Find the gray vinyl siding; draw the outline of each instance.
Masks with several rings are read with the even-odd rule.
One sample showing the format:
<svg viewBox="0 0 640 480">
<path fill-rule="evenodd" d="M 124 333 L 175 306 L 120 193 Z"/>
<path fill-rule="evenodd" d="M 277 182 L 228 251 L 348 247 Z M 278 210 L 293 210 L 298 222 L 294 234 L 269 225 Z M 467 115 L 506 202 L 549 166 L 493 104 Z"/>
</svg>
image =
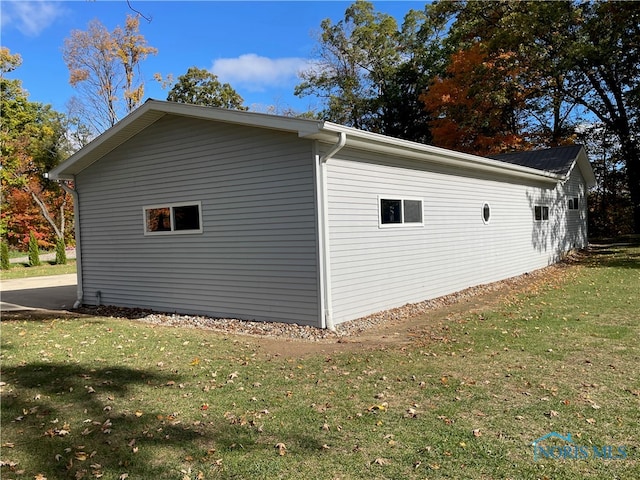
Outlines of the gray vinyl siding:
<svg viewBox="0 0 640 480">
<path fill-rule="evenodd" d="M 299 139 L 297 135 L 167 115 L 78 175 L 82 240 L 84 304 L 96 304 L 99 291 L 102 304 L 246 319 L 292 322 L 319 326 L 319 293 L 317 259 L 314 167 L 311 142 Z M 144 236 L 143 206 L 201 201 L 203 234 Z"/>
<path fill-rule="evenodd" d="M 472 286 L 491 282 L 514 276 L 546 266 L 558 260 L 562 253 L 574 246 L 582 246 L 586 241 L 586 232 L 578 225 L 579 220 L 570 218 L 575 212 L 566 212 L 567 204 L 563 189 L 584 189 L 577 172 L 567 184 L 554 188 L 552 184 L 518 183 L 511 178 L 484 175 L 406 160 L 395 160 L 346 149 L 330 160 L 328 169 L 330 247 L 332 282 L 333 319 L 337 323 L 408 303 L 434 298 Z M 379 228 L 379 196 L 390 198 L 419 198 L 423 200 L 424 226 Z M 534 222 L 534 206 L 540 203 L 550 206 L 550 221 L 541 225 Z M 484 202 L 491 206 L 491 218 L 487 225 L 482 220 L 482 209 Z M 582 194 L 582 204 L 586 211 L 586 197 Z M 566 234 L 570 229 L 576 232 L 573 236 Z M 568 236 L 572 238 L 570 246 L 566 240 Z"/>
</svg>

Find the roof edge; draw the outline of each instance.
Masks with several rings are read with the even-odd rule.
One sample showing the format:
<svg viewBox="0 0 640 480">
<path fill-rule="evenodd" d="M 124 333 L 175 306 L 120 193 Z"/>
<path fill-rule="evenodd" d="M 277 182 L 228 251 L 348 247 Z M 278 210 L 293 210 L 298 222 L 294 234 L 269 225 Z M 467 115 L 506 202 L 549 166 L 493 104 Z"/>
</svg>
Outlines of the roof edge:
<svg viewBox="0 0 640 480">
<path fill-rule="evenodd" d="M 474 170 L 501 174 L 518 178 L 554 183 L 564 180 L 564 176 L 545 171 L 460 152 L 365 131 L 325 121 L 281 116 L 149 99 L 141 106 L 49 172 L 50 179 L 67 181 L 137 134 L 166 115 L 174 115 L 297 133 L 299 137 L 324 142 L 335 142 L 341 133 L 346 134 L 348 147 L 366 150 L 419 160 L 423 162 L 436 163 Z M 580 168 L 588 181 L 594 176 L 585 154 L 580 161 Z"/>
<path fill-rule="evenodd" d="M 322 129 L 323 121 L 278 116 L 266 114 L 164 101 L 150 99 L 146 102 L 64 161 L 49 172 L 50 178 L 54 180 L 68 180 L 140 132 L 166 115 L 175 115 L 200 119 L 239 124 L 277 130 L 294 132 L 303 137 L 316 133 Z"/>
</svg>

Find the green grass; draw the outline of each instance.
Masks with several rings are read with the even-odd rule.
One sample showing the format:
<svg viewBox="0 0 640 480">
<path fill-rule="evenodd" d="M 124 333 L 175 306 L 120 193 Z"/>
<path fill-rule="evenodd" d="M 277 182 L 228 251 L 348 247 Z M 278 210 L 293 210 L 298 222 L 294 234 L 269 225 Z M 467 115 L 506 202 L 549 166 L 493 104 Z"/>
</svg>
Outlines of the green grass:
<svg viewBox="0 0 640 480">
<path fill-rule="evenodd" d="M 427 316 L 412 332 L 411 344 L 373 348 L 327 343 L 325 353 L 292 356 L 287 353 L 293 342 L 283 341 L 277 351 L 260 339 L 198 330 L 154 326 L 129 320 L 81 317 L 53 318 L 4 317 L 2 324 L 2 462 L 2 478 L 30 479 L 40 474 L 49 479 L 102 478 L 182 479 L 215 478 L 368 479 L 372 478 L 563 479 L 640 479 L 640 249 L 639 245 L 600 247 L 579 262 L 554 271 L 544 282 L 536 282 L 525 293 L 507 296 L 498 304 L 461 312 L 454 308 L 449 315 Z M 531 441 L 551 431 L 571 435 L 578 445 L 626 447 L 625 459 L 534 460 Z M 275 444 L 285 444 L 282 456 Z"/>
<path fill-rule="evenodd" d="M 42 261 L 42 265 L 34 267 L 30 266 L 27 264 L 20 264 L 12 263 L 10 270 L 3 270 L 0 272 L 0 276 L 3 280 L 10 279 L 26 278 L 30 277 L 55 275 L 76 273 L 76 261 L 70 258 L 65 265 L 58 265 L 53 262 Z"/>
</svg>

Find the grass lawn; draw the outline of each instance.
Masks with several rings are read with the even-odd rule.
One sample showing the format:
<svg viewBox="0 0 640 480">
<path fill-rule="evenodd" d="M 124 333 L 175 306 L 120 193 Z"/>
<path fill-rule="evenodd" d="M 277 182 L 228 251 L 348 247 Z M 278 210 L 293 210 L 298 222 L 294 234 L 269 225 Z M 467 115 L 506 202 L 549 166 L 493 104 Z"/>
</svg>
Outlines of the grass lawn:
<svg viewBox="0 0 640 480">
<path fill-rule="evenodd" d="M 640 479 L 640 245 L 600 246 L 576 263 L 554 271 L 545 282 L 532 284 L 524 293 L 504 295 L 499 302 L 488 302 L 486 307 L 425 315 L 421 323 L 407 332 L 407 341 L 382 346 L 356 342 L 327 342 L 324 352 L 291 356 L 293 341 L 281 340 L 274 349 L 272 341 L 185 328 L 163 327 L 113 318 L 5 316 L 2 323 L 2 394 L 1 475 L 3 479 L 181 479 L 246 478 L 337 479 L 405 478 L 526 479 Z M 572 436 L 573 446 L 554 438 L 543 441 L 547 453 L 575 455 L 581 458 L 534 458 L 533 440 L 551 432 Z"/>
<path fill-rule="evenodd" d="M 41 276 L 45 276 L 76 273 L 76 261 L 70 258 L 65 265 L 57 265 L 52 262 L 42 261 L 42 265 L 33 267 L 26 264 L 12 263 L 10 269 L 0 271 L 0 276 L 3 280 Z"/>
</svg>

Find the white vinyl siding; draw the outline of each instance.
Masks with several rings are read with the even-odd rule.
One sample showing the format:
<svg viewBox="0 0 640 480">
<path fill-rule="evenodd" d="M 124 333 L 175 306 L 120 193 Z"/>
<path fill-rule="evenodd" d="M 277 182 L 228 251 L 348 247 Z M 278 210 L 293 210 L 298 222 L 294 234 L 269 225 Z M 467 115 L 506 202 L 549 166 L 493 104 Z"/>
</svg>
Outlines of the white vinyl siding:
<svg viewBox="0 0 640 480">
<path fill-rule="evenodd" d="M 441 296 L 472 286 L 506 278 L 549 265 L 573 245 L 562 244 L 557 240 L 565 237 L 564 230 L 576 226 L 561 224 L 564 213 L 556 215 L 558 224 L 539 226 L 533 221 L 533 206 L 543 202 L 555 209 L 555 204 L 567 204 L 563 193 L 549 184 L 519 184 L 510 179 L 467 172 L 434 165 L 428 166 L 416 162 L 372 156 L 353 150 L 345 149 L 329 162 L 329 219 L 332 281 L 333 317 L 336 323 L 386 309 Z M 379 229 L 379 194 L 386 191 L 384 198 L 423 198 L 424 228 L 415 229 Z M 482 208 L 485 203 L 490 205 L 490 221 L 482 222 Z"/>
<path fill-rule="evenodd" d="M 103 304 L 226 317 L 292 322 L 319 326 L 319 300 L 312 144 L 291 134 L 167 115 L 78 175 L 82 229 L 84 303 L 96 304 L 98 291 Z M 144 234 L 142 211 L 149 206 L 166 206 L 196 204 L 200 207 L 202 233 L 197 235 Z"/>
</svg>

